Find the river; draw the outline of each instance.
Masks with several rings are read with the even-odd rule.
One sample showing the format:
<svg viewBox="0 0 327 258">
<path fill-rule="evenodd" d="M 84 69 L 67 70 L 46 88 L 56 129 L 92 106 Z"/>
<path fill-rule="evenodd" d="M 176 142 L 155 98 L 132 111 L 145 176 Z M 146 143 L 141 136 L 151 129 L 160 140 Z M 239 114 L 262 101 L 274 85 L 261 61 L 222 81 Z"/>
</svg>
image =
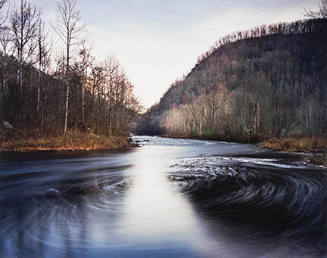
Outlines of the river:
<svg viewBox="0 0 327 258">
<path fill-rule="evenodd" d="M 168 139 L 156 137 L 133 137 L 142 146 L 130 150 L 81 153 L 0 153 L 0 257 L 46 258 L 67 257 L 199 257 L 245 258 L 260 257 L 327 257 L 326 236 L 326 208 L 327 168 L 309 164 L 301 155 L 272 152 L 250 145 L 209 141 Z"/>
</svg>

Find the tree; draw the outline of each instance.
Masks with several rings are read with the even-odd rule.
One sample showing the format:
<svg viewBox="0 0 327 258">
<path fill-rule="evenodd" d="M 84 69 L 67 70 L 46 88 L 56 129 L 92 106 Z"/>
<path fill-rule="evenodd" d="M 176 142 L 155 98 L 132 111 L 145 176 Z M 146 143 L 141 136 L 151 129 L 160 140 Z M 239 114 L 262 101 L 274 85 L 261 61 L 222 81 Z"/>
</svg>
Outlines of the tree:
<svg viewBox="0 0 327 258">
<path fill-rule="evenodd" d="M 7 0 L 0 0 L 0 47 L 1 45 L 0 52 L 0 65 L 1 85 L 1 90 L 2 92 L 0 97 L 3 101 L 6 95 L 7 67 L 8 61 L 8 56 L 9 46 L 12 40 L 9 29 L 5 24 L 6 20 L 7 20 L 8 12 L 5 14 L 3 14 L 3 10 Z"/>
<path fill-rule="evenodd" d="M 7 92 L 7 78 L 9 63 L 9 56 L 11 53 L 10 44 L 12 41 L 12 36 L 10 32 L 9 28 L 5 28 L 1 30 L 0 37 L 0 44 L 1 48 L 0 55 L 0 64 L 1 84 L 1 90 L 2 92 L 1 97 L 3 101 L 6 98 Z"/>
<path fill-rule="evenodd" d="M 83 78 L 82 85 L 82 104 L 81 102 L 82 108 L 82 118 L 83 126 L 85 123 L 85 109 L 86 105 L 85 98 L 85 93 L 86 85 L 88 81 L 88 69 L 93 66 L 92 65 L 94 60 L 94 57 L 92 57 L 91 52 L 92 48 L 87 46 L 85 39 L 82 43 L 82 46 L 79 52 L 79 61 L 78 65 Z"/>
<path fill-rule="evenodd" d="M 130 123 L 136 119 L 136 114 L 140 109 L 139 104 L 133 93 L 133 86 L 129 81 L 116 59 L 110 57 L 103 62 L 95 62 L 95 58 L 91 54 L 91 48 L 84 42 L 79 42 L 79 35 L 83 28 L 80 16 L 76 6 L 76 0 L 59 0 L 58 7 L 57 25 L 53 28 L 64 45 L 64 53 L 54 63 L 57 67 L 51 66 L 51 52 L 52 46 L 45 23 L 41 17 L 41 11 L 31 4 L 32 0 L 15 0 L 10 13 L 6 6 L 7 0 L 0 0 L 0 120 L 8 121 L 15 126 L 22 136 L 59 135 L 73 125 L 76 130 L 87 131 L 92 130 L 93 133 L 107 135 L 127 135 Z"/>
<path fill-rule="evenodd" d="M 327 18 L 327 0 L 320 0 L 319 5 L 318 3 L 319 10 L 317 11 L 306 11 L 306 15 L 309 17 L 314 18 Z"/>
<path fill-rule="evenodd" d="M 41 80 L 41 76 L 42 72 L 45 72 L 45 69 L 48 64 L 49 66 L 50 60 L 50 56 L 49 58 L 50 52 L 50 47 L 48 43 L 47 42 L 47 33 L 45 29 L 45 25 L 40 18 L 38 28 L 37 42 L 38 48 L 38 79 L 37 100 L 37 112 L 38 114 L 40 109 L 41 91 L 41 84 L 42 84 Z"/>
<path fill-rule="evenodd" d="M 11 29 L 13 33 L 14 37 L 13 39 L 15 48 L 17 52 L 17 57 L 19 65 L 18 67 L 17 80 L 19 87 L 20 95 L 23 96 L 23 69 L 24 63 L 31 63 L 33 64 L 35 60 L 33 60 L 37 44 L 38 27 L 40 18 L 40 11 L 29 2 L 25 0 L 21 0 L 19 8 L 15 8 L 11 16 Z"/>
<path fill-rule="evenodd" d="M 78 37 L 80 33 L 84 27 L 81 21 L 81 17 L 79 12 L 77 9 L 77 0 L 60 0 L 57 5 L 57 9 L 58 17 L 57 16 L 58 28 L 54 27 L 55 32 L 56 32 L 60 39 L 64 42 L 66 55 L 65 62 L 65 75 L 66 91 L 65 112 L 64 133 L 66 133 L 68 124 L 69 95 L 70 87 L 70 68 L 71 54 L 72 46 L 78 44 Z"/>
<path fill-rule="evenodd" d="M 92 67 L 90 76 L 91 92 L 92 99 L 91 102 L 91 121 L 92 123 L 96 110 L 95 105 L 96 107 L 96 95 L 98 98 L 98 105 L 100 105 L 101 96 L 103 85 L 105 81 L 106 77 L 105 68 L 100 64 L 96 64 Z"/>
<path fill-rule="evenodd" d="M 246 140 L 258 140 L 273 136 L 282 136 L 296 134 L 311 135 L 315 133 L 326 133 L 327 123 L 327 93 L 325 89 L 326 75 L 326 45 L 327 19 L 320 18 L 293 22 L 288 24 L 284 23 L 260 26 L 245 32 L 238 32 L 227 36 L 218 41 L 212 49 L 203 55 L 199 62 L 184 79 L 173 84 L 162 97 L 159 103 L 151 108 L 143 117 L 138 127 L 138 133 L 164 133 L 170 135 L 198 136 L 209 135 L 216 138 Z M 323 17 L 323 10 L 326 6 L 323 1 L 318 16 Z M 216 87 L 223 84 L 225 87 Z"/>
<path fill-rule="evenodd" d="M 0 0 L 0 31 L 4 28 L 3 26 L 7 19 L 8 13 L 8 11 L 4 16 L 2 12 L 5 5 L 7 1 L 8 0 Z"/>
</svg>

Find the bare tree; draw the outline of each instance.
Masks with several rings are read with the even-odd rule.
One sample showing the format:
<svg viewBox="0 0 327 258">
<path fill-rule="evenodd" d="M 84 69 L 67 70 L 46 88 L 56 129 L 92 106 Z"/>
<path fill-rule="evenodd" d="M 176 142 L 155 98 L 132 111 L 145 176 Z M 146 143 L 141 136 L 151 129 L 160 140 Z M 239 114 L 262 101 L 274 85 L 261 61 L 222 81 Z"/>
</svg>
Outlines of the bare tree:
<svg viewBox="0 0 327 258">
<path fill-rule="evenodd" d="M 113 56 L 109 56 L 105 59 L 104 64 L 104 65 L 106 72 L 106 98 L 108 102 L 108 108 L 107 112 L 106 112 L 108 116 L 107 121 L 108 119 L 108 131 L 110 135 L 111 135 L 113 131 L 114 117 L 114 109 L 115 101 L 114 90 L 119 80 L 120 74 L 120 65 L 117 59 Z"/>
<path fill-rule="evenodd" d="M 0 0 L 0 30 L 4 29 L 3 28 L 3 26 L 7 19 L 8 15 L 8 10 L 7 13 L 4 15 L 2 12 L 5 5 L 7 1 L 8 0 Z"/>
<path fill-rule="evenodd" d="M 8 0 L 0 0 L 0 10 L 3 8 L 7 1 Z"/>
<path fill-rule="evenodd" d="M 33 63 L 32 57 L 33 59 L 37 46 L 37 41 L 36 41 L 38 33 L 38 26 L 40 18 L 40 11 L 29 2 L 25 0 L 21 0 L 19 8 L 15 8 L 11 16 L 11 28 L 14 35 L 14 42 L 15 48 L 17 52 L 17 56 L 19 64 L 17 80 L 19 85 L 20 92 L 21 96 L 23 92 L 23 67 L 24 63 L 29 62 Z"/>
<path fill-rule="evenodd" d="M 90 78 L 91 84 L 91 93 L 92 97 L 91 106 L 91 120 L 92 122 L 96 111 L 95 107 L 96 105 L 96 94 L 98 98 L 98 105 L 100 105 L 101 98 L 101 94 L 103 90 L 103 83 L 105 82 L 106 76 L 105 69 L 102 65 L 101 63 L 94 65 L 91 70 Z"/>
<path fill-rule="evenodd" d="M 88 69 L 93 66 L 92 65 L 94 61 L 94 57 L 92 57 L 91 53 L 92 47 L 88 47 L 85 40 L 83 40 L 81 50 L 80 48 L 79 54 L 80 62 L 79 60 L 79 65 L 81 72 L 83 76 L 82 87 L 82 104 L 81 102 L 82 108 L 82 121 L 84 125 L 85 123 L 85 108 L 86 104 L 85 99 L 85 90 L 88 79 Z"/>
<path fill-rule="evenodd" d="M 68 118 L 69 99 L 70 79 L 70 66 L 71 54 L 72 46 L 78 44 L 78 36 L 84 27 L 81 22 L 81 17 L 79 12 L 77 9 L 77 0 L 60 0 L 57 5 L 57 9 L 58 17 L 57 21 L 58 27 L 54 27 L 54 29 L 57 34 L 64 43 L 65 44 L 66 56 L 65 72 L 66 92 L 65 115 L 64 130 L 65 134 L 67 130 Z"/>
<path fill-rule="evenodd" d="M 0 43 L 1 47 L 0 56 L 1 61 L 0 63 L 1 83 L 2 96 L 3 100 L 6 97 L 7 93 L 7 85 L 8 75 L 7 77 L 9 62 L 9 57 L 11 53 L 12 47 L 11 49 L 12 36 L 10 32 L 9 28 L 5 28 L 1 30 L 0 37 Z"/>
<path fill-rule="evenodd" d="M 41 77 L 42 72 L 45 72 L 45 68 L 49 65 L 50 61 L 50 50 L 51 48 L 49 43 L 47 42 L 48 34 L 45 28 L 45 24 L 43 23 L 41 19 L 39 20 L 38 31 L 37 41 L 38 47 L 38 79 L 37 100 L 37 112 L 38 114 L 40 109 L 41 91 L 41 83 L 42 85 L 41 79 L 42 75 Z"/>
<path fill-rule="evenodd" d="M 0 97 L 3 99 L 5 99 L 7 91 L 7 79 L 8 61 L 8 57 L 10 46 L 10 42 L 11 44 L 12 40 L 11 34 L 9 28 L 5 25 L 8 15 L 8 10 L 4 15 L 3 12 L 4 8 L 7 1 L 8 0 L 0 0 L 0 47 L 1 45 L 0 52 L 0 63 L 1 89 L 2 93 Z"/>
<path fill-rule="evenodd" d="M 306 11 L 306 16 L 313 18 L 327 18 L 327 0 L 320 0 L 320 2 L 318 4 L 319 10 L 317 11 Z"/>
</svg>

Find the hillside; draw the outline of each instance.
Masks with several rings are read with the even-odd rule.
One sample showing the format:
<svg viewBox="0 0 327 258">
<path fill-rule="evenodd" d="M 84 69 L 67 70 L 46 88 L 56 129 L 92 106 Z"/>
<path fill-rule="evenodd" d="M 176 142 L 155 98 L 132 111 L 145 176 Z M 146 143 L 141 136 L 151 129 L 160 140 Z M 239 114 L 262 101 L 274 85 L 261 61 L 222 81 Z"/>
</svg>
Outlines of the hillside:
<svg viewBox="0 0 327 258">
<path fill-rule="evenodd" d="M 152 107 L 143 117 L 138 126 L 138 133 L 145 134 L 164 134 L 168 136 L 209 138 L 229 140 L 250 141 L 265 139 L 273 136 L 306 135 L 322 135 L 327 131 L 327 19 L 313 19 L 287 24 L 283 23 L 274 25 L 258 27 L 245 32 L 237 32 L 218 41 L 214 47 L 200 58 L 197 64 L 187 76 L 181 80 L 175 82 L 162 97 L 159 103 Z"/>
<path fill-rule="evenodd" d="M 138 104 L 132 92 L 132 86 L 127 80 L 123 81 L 121 75 L 116 73 L 118 78 L 107 72 L 112 66 L 102 68 L 103 82 L 96 81 L 96 76 L 93 71 L 88 77 L 84 77 L 75 69 L 71 75 L 70 102 L 68 131 L 63 135 L 65 107 L 65 93 L 66 85 L 61 75 L 56 70 L 53 74 L 42 72 L 32 65 L 24 64 L 23 92 L 19 92 L 19 85 L 16 80 L 18 62 L 13 56 L 0 56 L 0 62 L 1 66 L 0 73 L 1 84 L 0 105 L 0 152 L 15 151 L 67 151 L 109 149 L 123 148 L 131 146 L 126 137 L 121 137 L 129 134 L 129 124 L 137 112 Z M 39 101 L 40 105 L 38 109 L 38 83 L 40 83 Z M 85 114 L 82 118 L 83 97 Z M 111 76 L 111 80 L 104 80 L 107 76 Z M 120 68 L 114 64 L 116 71 Z M 115 83 L 120 78 L 120 84 Z M 84 94 L 83 91 L 83 83 L 85 83 Z"/>
<path fill-rule="evenodd" d="M 61 0 L 57 2 L 56 19 L 55 23 L 50 26 L 40 7 L 27 0 L 23 0 L 16 3 L 6 0 L 0 1 L 0 151 L 59 150 L 86 150 L 119 148 L 126 145 L 130 145 L 124 137 L 129 136 L 130 126 L 142 107 L 134 93 L 134 87 L 118 61 L 113 55 L 97 58 L 93 53 L 85 28 L 76 0 Z M 54 42 L 53 37 L 59 40 Z"/>
<path fill-rule="evenodd" d="M 62 134 L 64 130 L 66 86 L 62 70 L 58 69 L 51 73 L 43 72 L 32 65 L 28 64 L 24 64 L 23 68 L 24 74 L 22 91 L 20 92 L 17 76 L 18 63 L 14 56 L 0 56 L 0 84 L 1 88 L 0 101 L 0 121 L 8 121 L 16 130 L 16 136 L 28 136 L 47 135 L 56 136 Z M 83 74 L 80 67 L 81 65 L 78 61 L 72 66 L 69 81 L 70 86 L 69 105 L 69 114 L 68 129 L 85 131 L 90 131 L 94 133 L 109 136 L 114 135 L 119 136 L 124 135 L 128 135 L 129 129 L 129 124 L 137 112 L 139 105 L 133 91 L 133 86 L 127 79 L 116 60 L 112 59 L 108 59 L 106 64 L 101 67 L 95 65 L 89 68 L 90 71 L 88 75 Z M 38 87 L 40 88 L 39 95 L 39 108 L 38 105 Z"/>
</svg>

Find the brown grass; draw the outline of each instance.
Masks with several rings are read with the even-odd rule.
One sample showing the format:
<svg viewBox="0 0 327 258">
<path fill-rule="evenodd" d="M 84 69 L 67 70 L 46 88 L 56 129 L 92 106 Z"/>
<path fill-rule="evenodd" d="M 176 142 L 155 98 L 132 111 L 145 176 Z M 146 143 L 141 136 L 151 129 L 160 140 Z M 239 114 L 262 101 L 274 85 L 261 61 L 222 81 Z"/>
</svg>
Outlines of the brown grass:
<svg viewBox="0 0 327 258">
<path fill-rule="evenodd" d="M 320 153 L 327 152 L 327 137 L 319 136 L 314 136 L 310 137 L 297 137 L 275 138 L 271 138 L 263 142 L 261 145 L 263 147 L 278 151 L 297 152 L 305 152 Z"/>
<path fill-rule="evenodd" d="M 81 151 L 102 150 L 106 150 L 127 148 L 133 146 L 128 141 L 126 137 L 116 137 L 118 136 L 107 137 L 84 133 L 77 131 L 68 131 L 64 136 L 23 137 L 15 138 L 0 142 L 0 152 L 4 152 L 17 151 L 21 152 L 34 151 Z"/>
</svg>

